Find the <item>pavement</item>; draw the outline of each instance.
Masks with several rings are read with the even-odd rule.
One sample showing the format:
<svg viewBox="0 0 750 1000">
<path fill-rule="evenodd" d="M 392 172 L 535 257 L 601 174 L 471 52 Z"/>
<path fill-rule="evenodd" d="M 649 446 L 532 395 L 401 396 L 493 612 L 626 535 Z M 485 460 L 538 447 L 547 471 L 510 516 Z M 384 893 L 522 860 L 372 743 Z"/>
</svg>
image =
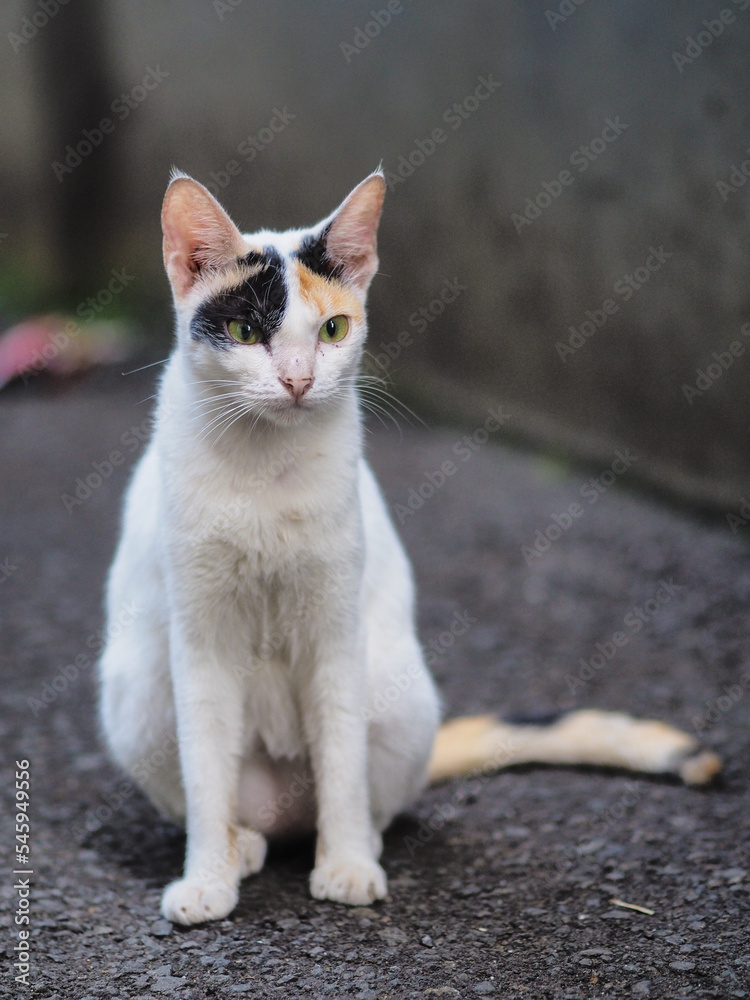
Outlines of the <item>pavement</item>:
<svg viewBox="0 0 750 1000">
<path fill-rule="evenodd" d="M 628 478 L 637 454 L 614 455 L 608 468 L 573 470 L 503 446 L 493 417 L 474 429 L 371 426 L 367 447 L 414 563 L 420 593 L 418 622 L 450 714 L 496 710 L 519 713 L 594 706 L 661 718 L 699 734 L 727 762 L 720 782 L 701 791 L 671 780 L 592 770 L 525 768 L 447 783 L 428 790 L 386 835 L 384 855 L 391 893 L 383 904 L 353 909 L 311 900 L 306 884 L 313 854 L 310 842 L 273 849 L 263 872 L 243 883 L 240 905 L 227 921 L 179 929 L 158 917 L 159 892 L 180 870 L 185 840 L 106 759 L 95 716 L 95 658 L 101 642 L 103 581 L 115 542 L 122 491 L 148 432 L 154 369 L 123 378 L 111 369 L 61 384 L 38 377 L 0 393 L 0 520 L 1 708 L 4 869 L 0 897 L 11 916 L 0 932 L 2 998 L 309 997 L 352 998 L 651 998 L 750 997 L 749 856 L 750 639 L 747 624 L 750 552 L 724 519 L 709 521 L 632 491 Z M 28 761 L 30 837 L 15 839 L 15 761 Z M 13 964 L 28 946 L 28 986 Z"/>
</svg>

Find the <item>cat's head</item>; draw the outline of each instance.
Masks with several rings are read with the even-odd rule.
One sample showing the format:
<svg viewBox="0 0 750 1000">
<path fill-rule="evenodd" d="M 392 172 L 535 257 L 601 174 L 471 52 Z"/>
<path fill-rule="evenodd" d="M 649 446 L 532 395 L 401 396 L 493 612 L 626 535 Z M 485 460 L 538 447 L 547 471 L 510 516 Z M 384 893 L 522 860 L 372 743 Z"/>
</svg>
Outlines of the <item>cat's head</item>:
<svg viewBox="0 0 750 1000">
<path fill-rule="evenodd" d="M 352 389 L 366 335 L 365 301 L 367 289 L 378 267 L 376 236 L 385 190 L 384 176 L 378 170 L 357 186 L 335 212 L 312 229 L 241 234 L 217 200 L 201 184 L 183 174 L 175 174 L 166 192 L 162 213 L 164 262 L 174 295 L 179 347 L 189 365 L 190 376 L 209 393 L 222 394 L 252 414 L 278 424 L 292 424 L 317 408 L 333 405 Z"/>
</svg>

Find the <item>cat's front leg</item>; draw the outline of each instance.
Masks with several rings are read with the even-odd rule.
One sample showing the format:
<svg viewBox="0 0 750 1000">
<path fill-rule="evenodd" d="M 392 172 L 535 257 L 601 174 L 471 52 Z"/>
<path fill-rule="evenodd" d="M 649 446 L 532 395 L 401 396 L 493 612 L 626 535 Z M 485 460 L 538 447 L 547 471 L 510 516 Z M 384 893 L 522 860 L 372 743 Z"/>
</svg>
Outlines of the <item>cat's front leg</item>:
<svg viewBox="0 0 750 1000">
<path fill-rule="evenodd" d="M 366 905 L 387 895 L 386 875 L 376 859 L 370 812 L 367 764 L 367 739 L 364 643 L 354 637 L 350 642 L 343 638 L 319 653 L 320 658 L 307 686 L 303 713 L 315 780 L 317 803 L 317 837 L 315 866 L 310 879 L 311 894 L 316 898 L 356 905 Z"/>
<path fill-rule="evenodd" d="M 240 758 L 243 716 L 243 698 L 238 676 L 207 650 L 191 645 L 175 629 L 172 638 L 173 682 L 182 774 L 185 793 L 187 845 L 184 875 L 165 889 L 161 907 L 163 915 L 171 921 L 187 925 L 223 918 L 234 909 L 238 900 L 240 878 L 262 868 L 266 847 L 265 840 L 259 833 L 237 826 L 238 763 Z"/>
</svg>

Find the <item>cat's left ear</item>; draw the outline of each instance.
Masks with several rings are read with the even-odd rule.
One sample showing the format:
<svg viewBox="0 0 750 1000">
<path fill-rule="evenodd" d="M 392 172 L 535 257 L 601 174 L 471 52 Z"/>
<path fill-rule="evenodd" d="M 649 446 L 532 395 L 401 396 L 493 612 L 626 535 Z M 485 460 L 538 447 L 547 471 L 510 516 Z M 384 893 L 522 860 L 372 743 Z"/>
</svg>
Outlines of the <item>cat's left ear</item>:
<svg viewBox="0 0 750 1000">
<path fill-rule="evenodd" d="M 162 211 L 163 247 L 164 262 L 176 299 L 180 300 L 188 294 L 203 273 L 222 269 L 247 252 L 247 248 L 239 231 L 219 203 L 204 186 L 186 175 L 176 173 L 166 191 Z"/>
<path fill-rule="evenodd" d="M 344 280 L 353 285 L 364 295 L 378 267 L 377 244 L 376 237 L 385 194 L 385 179 L 382 171 L 376 171 L 363 181 L 353 190 L 334 214 L 326 229 L 325 238 L 326 255 L 331 263 Z"/>
</svg>

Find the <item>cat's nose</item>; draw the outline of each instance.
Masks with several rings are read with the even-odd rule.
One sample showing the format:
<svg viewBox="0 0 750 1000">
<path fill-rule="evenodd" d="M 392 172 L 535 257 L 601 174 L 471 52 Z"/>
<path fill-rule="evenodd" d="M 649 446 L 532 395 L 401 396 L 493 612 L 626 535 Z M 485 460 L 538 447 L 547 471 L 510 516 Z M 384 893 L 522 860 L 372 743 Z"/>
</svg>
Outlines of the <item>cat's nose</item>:
<svg viewBox="0 0 750 1000">
<path fill-rule="evenodd" d="M 308 390 L 313 385 L 314 377 L 288 377 L 279 379 L 287 390 L 294 398 L 295 400 L 299 400 Z"/>
</svg>

